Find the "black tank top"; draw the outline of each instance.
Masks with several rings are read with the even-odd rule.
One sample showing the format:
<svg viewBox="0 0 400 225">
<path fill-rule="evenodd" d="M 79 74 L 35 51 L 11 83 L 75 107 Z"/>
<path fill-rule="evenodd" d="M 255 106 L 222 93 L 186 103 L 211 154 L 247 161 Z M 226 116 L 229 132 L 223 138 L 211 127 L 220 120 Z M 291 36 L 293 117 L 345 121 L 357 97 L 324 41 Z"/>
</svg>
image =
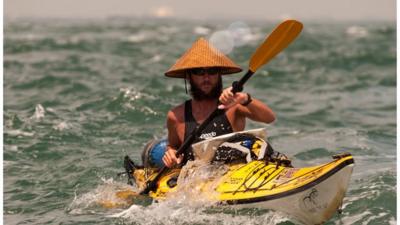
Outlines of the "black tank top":
<svg viewBox="0 0 400 225">
<path fill-rule="evenodd" d="M 202 132 L 200 136 L 195 138 L 194 143 L 220 135 L 231 133 L 233 132 L 230 122 L 226 116 L 224 111 L 214 118 L 205 128 Z M 199 125 L 192 115 L 192 111 L 191 100 L 185 101 L 185 129 L 184 140 L 186 140 L 195 128 Z M 193 160 L 194 158 L 193 153 L 191 148 L 184 158 L 184 164 L 189 160 Z"/>
</svg>

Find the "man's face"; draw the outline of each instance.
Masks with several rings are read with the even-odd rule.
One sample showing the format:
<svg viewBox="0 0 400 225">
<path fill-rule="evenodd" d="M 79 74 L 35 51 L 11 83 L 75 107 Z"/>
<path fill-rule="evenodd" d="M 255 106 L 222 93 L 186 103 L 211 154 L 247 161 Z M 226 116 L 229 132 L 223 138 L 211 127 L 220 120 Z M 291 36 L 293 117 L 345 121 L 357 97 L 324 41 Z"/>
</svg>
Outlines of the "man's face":
<svg viewBox="0 0 400 225">
<path fill-rule="evenodd" d="M 208 99 L 209 100 L 218 98 L 222 91 L 222 81 L 221 77 L 218 73 L 218 70 L 214 69 L 197 69 L 197 71 L 190 71 L 190 83 L 191 87 L 190 91 L 194 99 L 199 100 L 204 100 Z"/>
</svg>

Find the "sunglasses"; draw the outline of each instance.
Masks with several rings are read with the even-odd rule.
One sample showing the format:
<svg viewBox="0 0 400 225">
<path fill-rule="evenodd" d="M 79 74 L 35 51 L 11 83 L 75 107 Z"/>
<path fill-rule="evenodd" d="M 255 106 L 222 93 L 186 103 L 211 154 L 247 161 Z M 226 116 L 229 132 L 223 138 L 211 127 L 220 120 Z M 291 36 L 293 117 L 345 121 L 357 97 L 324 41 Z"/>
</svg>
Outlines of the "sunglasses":
<svg viewBox="0 0 400 225">
<path fill-rule="evenodd" d="M 217 74 L 221 71 L 220 70 L 219 68 L 196 68 L 194 69 L 190 69 L 189 72 L 190 74 L 195 75 L 202 75 L 209 74 L 209 75 L 213 74 Z"/>
</svg>

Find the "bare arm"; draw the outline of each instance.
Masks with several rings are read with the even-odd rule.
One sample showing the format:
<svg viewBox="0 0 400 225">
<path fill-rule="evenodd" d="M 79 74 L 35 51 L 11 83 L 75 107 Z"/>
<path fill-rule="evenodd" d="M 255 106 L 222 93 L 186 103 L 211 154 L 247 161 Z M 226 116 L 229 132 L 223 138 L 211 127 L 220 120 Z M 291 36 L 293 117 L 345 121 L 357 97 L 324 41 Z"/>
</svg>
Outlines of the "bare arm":
<svg viewBox="0 0 400 225">
<path fill-rule="evenodd" d="M 249 118 L 255 121 L 267 123 L 271 123 L 276 119 L 275 114 L 267 105 L 258 100 L 253 98 L 251 103 L 246 106 L 240 105 L 238 105 L 238 111 L 237 109 L 238 114 Z M 247 100 L 247 95 L 246 98 Z"/>
<path fill-rule="evenodd" d="M 168 147 L 170 147 L 176 149 L 181 145 L 178 135 L 176 127 L 177 122 L 177 118 L 176 117 L 172 111 L 169 111 L 167 115 L 167 120 L 168 138 Z"/>
<path fill-rule="evenodd" d="M 167 119 L 168 139 L 168 143 L 166 151 L 164 156 L 163 159 L 164 164 L 168 167 L 172 167 L 178 163 L 182 160 L 182 157 L 178 158 L 177 159 L 176 154 L 177 150 L 181 144 L 179 138 L 176 127 L 177 121 L 177 119 L 175 115 L 172 111 L 169 111 L 167 115 Z"/>
<path fill-rule="evenodd" d="M 267 123 L 272 123 L 275 119 L 275 115 L 273 111 L 265 104 L 258 100 L 253 98 L 250 104 L 246 106 L 240 105 L 248 101 L 248 94 L 241 92 L 239 92 L 234 95 L 231 91 L 231 87 L 224 90 L 219 99 L 219 101 L 223 104 L 218 107 L 222 109 L 229 108 L 234 106 L 238 108 L 236 108 L 236 115 L 240 117 L 247 117 L 255 121 Z"/>
</svg>

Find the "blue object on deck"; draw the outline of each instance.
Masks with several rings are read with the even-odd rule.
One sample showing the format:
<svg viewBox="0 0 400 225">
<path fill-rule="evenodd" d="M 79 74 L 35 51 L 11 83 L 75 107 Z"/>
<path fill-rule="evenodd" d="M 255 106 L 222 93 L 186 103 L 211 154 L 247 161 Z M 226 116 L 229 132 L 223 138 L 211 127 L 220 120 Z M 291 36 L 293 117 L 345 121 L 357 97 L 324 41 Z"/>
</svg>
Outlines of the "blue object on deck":
<svg viewBox="0 0 400 225">
<path fill-rule="evenodd" d="M 252 147 L 254 140 L 250 139 L 248 139 L 243 141 L 242 140 L 242 145 L 247 148 L 251 150 L 252 148 Z"/>
<path fill-rule="evenodd" d="M 154 144 L 149 152 L 149 155 L 150 163 L 156 166 L 161 168 L 165 166 L 162 160 L 163 157 L 165 153 L 167 146 L 167 139 L 163 139 Z"/>
</svg>

